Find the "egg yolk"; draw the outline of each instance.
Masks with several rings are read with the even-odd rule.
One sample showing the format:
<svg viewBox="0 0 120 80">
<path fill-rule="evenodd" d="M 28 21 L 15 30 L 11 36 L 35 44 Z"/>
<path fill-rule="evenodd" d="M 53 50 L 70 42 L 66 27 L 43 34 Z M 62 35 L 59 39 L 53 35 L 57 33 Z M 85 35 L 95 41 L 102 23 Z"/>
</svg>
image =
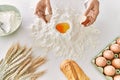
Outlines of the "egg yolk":
<svg viewBox="0 0 120 80">
<path fill-rule="evenodd" d="M 61 33 L 66 33 L 66 32 L 70 27 L 68 23 L 60 23 L 56 25 L 56 29 Z"/>
</svg>

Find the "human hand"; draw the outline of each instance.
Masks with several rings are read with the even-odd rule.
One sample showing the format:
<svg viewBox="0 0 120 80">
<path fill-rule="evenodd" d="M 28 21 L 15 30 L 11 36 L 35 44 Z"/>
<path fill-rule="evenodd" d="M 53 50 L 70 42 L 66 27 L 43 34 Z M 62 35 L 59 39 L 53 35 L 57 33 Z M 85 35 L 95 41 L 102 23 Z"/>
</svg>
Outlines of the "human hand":
<svg viewBox="0 0 120 80">
<path fill-rule="evenodd" d="M 37 5 L 36 8 L 35 14 L 39 17 L 43 19 L 46 23 L 50 21 L 52 14 L 52 9 L 50 4 L 50 0 L 40 0 Z M 49 14 L 47 16 L 45 12 L 47 8 L 48 10 L 48 11 Z"/>
<path fill-rule="evenodd" d="M 81 24 L 85 25 L 83 26 L 88 26 L 94 23 L 95 22 L 97 17 L 99 13 L 99 1 L 97 0 L 89 0 L 88 3 L 87 8 L 84 14 L 84 16 L 86 16 L 85 22 L 84 20 Z"/>
</svg>

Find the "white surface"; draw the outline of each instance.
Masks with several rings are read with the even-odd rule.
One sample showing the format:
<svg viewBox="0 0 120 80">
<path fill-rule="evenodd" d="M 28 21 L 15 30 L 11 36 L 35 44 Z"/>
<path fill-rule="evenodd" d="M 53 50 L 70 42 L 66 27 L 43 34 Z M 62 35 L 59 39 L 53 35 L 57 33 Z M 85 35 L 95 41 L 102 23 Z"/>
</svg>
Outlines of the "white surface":
<svg viewBox="0 0 120 80">
<path fill-rule="evenodd" d="M 110 42 L 115 38 L 120 35 L 120 15 L 120 4 L 119 6 L 120 1 L 119 0 L 113 1 L 115 0 L 101 0 L 100 3 L 100 13 L 98 18 L 95 24 L 100 30 L 101 31 L 101 35 L 99 37 L 100 44 L 96 49 L 91 51 L 88 53 L 83 55 L 83 57 L 78 60 L 77 61 L 77 62 L 85 72 L 90 78 L 92 80 L 106 80 L 101 73 L 99 73 L 96 69 L 91 63 L 91 59 L 98 54 L 101 49 L 102 49 Z M 12 43 L 16 42 L 20 42 L 21 44 L 25 44 L 29 46 L 31 46 L 32 45 L 31 32 L 29 28 L 31 23 L 33 22 L 34 14 L 34 9 L 33 9 L 38 0 L 37 1 L 33 0 L 0 0 L 0 4 L 10 4 L 16 6 L 20 11 L 23 18 L 23 22 L 21 26 L 18 31 L 15 32 L 15 33 L 5 37 L 0 37 L 0 59 L 4 56 L 7 50 L 10 46 Z M 38 80 L 67 80 L 60 70 L 59 67 L 60 63 L 64 60 L 61 58 L 55 58 L 52 53 L 51 51 L 48 58 L 48 62 L 45 65 L 41 66 L 45 69 L 47 69 L 47 73 Z M 34 52 L 37 55 L 42 55 L 40 54 L 40 50 L 38 50 Z M 66 4 L 65 2 L 64 6 Z M 76 3 L 75 1 L 74 3 Z M 31 6 L 32 5 L 34 6 Z"/>
</svg>

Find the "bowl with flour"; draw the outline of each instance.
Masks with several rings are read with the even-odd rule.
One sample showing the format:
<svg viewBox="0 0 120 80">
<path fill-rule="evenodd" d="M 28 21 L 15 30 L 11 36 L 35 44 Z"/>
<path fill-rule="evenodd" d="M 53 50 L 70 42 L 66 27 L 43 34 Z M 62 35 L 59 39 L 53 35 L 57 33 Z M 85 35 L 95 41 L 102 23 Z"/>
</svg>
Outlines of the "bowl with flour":
<svg viewBox="0 0 120 80">
<path fill-rule="evenodd" d="M 0 5 L 0 36 L 5 36 L 10 34 L 14 32 L 20 27 L 22 20 L 21 14 L 20 14 L 19 10 L 15 7 L 11 5 Z"/>
</svg>

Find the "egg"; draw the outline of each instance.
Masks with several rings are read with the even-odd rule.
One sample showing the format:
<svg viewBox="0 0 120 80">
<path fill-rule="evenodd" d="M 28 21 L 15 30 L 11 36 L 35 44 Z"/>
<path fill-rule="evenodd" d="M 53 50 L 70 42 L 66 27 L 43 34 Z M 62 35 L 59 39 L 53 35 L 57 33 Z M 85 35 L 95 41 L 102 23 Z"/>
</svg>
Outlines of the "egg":
<svg viewBox="0 0 120 80">
<path fill-rule="evenodd" d="M 66 33 L 67 31 L 70 27 L 68 23 L 58 23 L 56 26 L 56 30 L 57 30 L 61 33 Z"/>
<path fill-rule="evenodd" d="M 112 65 L 116 68 L 120 68 L 120 59 L 117 58 L 112 60 Z"/>
<path fill-rule="evenodd" d="M 100 67 L 104 67 L 106 65 L 107 61 L 104 57 L 100 57 L 96 58 L 96 65 Z"/>
<path fill-rule="evenodd" d="M 103 55 L 105 58 L 110 60 L 114 58 L 114 53 L 110 50 L 105 50 L 103 53 Z"/>
<path fill-rule="evenodd" d="M 110 46 L 110 50 L 114 52 L 115 53 L 119 53 L 120 51 L 120 45 L 118 44 L 113 44 Z"/>
<path fill-rule="evenodd" d="M 116 75 L 115 77 L 114 75 L 114 80 L 120 80 L 120 75 Z"/>
<path fill-rule="evenodd" d="M 120 45 L 120 38 L 118 38 L 116 42 L 118 42 L 116 43 Z"/>
<path fill-rule="evenodd" d="M 104 68 L 104 74 L 108 76 L 113 76 L 115 73 L 116 72 L 114 67 L 110 65 L 106 66 Z"/>
</svg>

